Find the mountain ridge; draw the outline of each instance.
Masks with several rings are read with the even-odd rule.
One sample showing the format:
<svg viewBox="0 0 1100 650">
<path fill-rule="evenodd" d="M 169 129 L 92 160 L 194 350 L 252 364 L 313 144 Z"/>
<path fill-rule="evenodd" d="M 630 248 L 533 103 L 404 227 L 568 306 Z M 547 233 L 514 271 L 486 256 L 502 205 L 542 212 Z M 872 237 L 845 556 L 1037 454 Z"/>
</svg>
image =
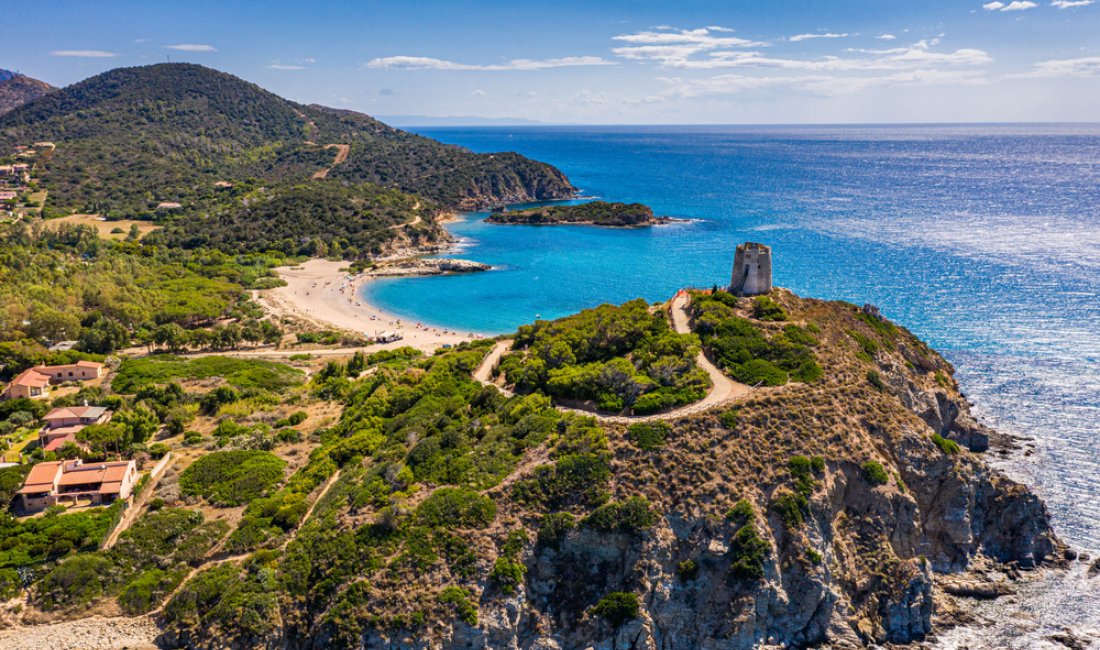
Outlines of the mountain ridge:
<svg viewBox="0 0 1100 650">
<path fill-rule="evenodd" d="M 371 183 L 424 197 L 450 209 L 469 209 L 519 201 L 566 198 L 576 191 L 560 170 L 514 153 L 480 154 L 394 129 L 366 115 L 297 104 L 229 74 L 194 64 L 175 63 L 115 69 L 83 80 L 0 117 L 0 147 L 10 147 L 30 141 L 53 140 L 60 145 L 44 180 L 54 208 L 148 217 L 160 201 L 200 204 L 214 182 L 254 178 L 269 182 L 304 179 L 331 163 L 333 154 L 322 145 L 337 143 L 350 145 L 349 159 L 335 170 L 333 175 L 348 183 Z"/>
</svg>

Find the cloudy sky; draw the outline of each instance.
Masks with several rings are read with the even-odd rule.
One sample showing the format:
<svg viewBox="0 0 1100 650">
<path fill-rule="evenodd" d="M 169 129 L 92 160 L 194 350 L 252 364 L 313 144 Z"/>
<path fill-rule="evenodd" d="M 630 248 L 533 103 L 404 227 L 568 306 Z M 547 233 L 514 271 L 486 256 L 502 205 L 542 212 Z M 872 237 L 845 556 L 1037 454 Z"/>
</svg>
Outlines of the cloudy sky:
<svg viewBox="0 0 1100 650">
<path fill-rule="evenodd" d="M 167 61 L 191 61 L 228 71 L 290 98 L 385 115 L 512 117 L 567 123 L 791 123 L 1097 121 L 1100 116 L 1100 0 L 809 0 L 641 1 L 559 0 L 553 3 L 466 1 L 173 1 L 41 0 L 9 3 L 4 11 L 8 18 L 0 65 L 62 86 L 111 68 Z"/>
</svg>

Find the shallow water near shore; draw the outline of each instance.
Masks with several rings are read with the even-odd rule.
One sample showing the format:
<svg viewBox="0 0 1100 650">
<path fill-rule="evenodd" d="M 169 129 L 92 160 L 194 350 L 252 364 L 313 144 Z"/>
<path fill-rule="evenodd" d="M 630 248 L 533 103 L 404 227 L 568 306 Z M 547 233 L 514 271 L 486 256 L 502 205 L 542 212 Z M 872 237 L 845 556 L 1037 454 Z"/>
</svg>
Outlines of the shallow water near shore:
<svg viewBox="0 0 1100 650">
<path fill-rule="evenodd" d="M 554 318 L 605 302 L 620 302 L 639 296 L 655 301 L 669 298 L 680 286 L 726 285 L 736 242 L 759 241 L 774 247 L 776 283 L 803 295 L 873 304 L 929 342 L 957 366 L 960 383 L 986 423 L 1025 439 L 1022 451 L 989 461 L 1035 489 L 1048 503 L 1059 535 L 1076 548 L 1100 552 L 1100 125 L 939 126 L 935 127 L 557 127 L 424 129 L 421 133 L 482 152 L 513 150 L 560 167 L 587 196 L 648 203 L 659 214 L 694 221 L 639 230 L 489 225 L 476 213 L 448 227 L 465 241 L 460 256 L 494 265 L 493 272 L 461 276 L 382 280 L 366 285 L 367 299 L 412 320 L 489 333 L 507 332 L 536 318 Z M 1046 572 L 1011 601 L 976 605 L 982 617 L 995 621 L 993 630 L 952 632 L 941 639 L 945 647 L 1038 647 L 1066 626 L 1095 629 L 1100 618 L 1100 579 Z"/>
</svg>

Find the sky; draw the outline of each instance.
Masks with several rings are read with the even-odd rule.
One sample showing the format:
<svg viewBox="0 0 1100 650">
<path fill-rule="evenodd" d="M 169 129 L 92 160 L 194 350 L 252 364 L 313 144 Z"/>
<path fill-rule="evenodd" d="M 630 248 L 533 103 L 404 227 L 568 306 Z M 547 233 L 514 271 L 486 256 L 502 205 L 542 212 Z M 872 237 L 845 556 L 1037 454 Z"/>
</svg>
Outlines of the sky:
<svg viewBox="0 0 1100 650">
<path fill-rule="evenodd" d="M 556 1 L 552 3 L 474 0 L 379 2 L 366 1 L 46 0 L 0 0 L 0 15 L 6 16 L 0 65 L 60 86 L 70 84 L 108 69 L 168 61 L 188 61 L 227 71 L 295 101 L 352 109 L 380 116 L 515 118 L 555 123 L 612 124 L 769 124 L 1098 121 L 1100 102 L 1100 0 L 894 0 Z"/>
</svg>

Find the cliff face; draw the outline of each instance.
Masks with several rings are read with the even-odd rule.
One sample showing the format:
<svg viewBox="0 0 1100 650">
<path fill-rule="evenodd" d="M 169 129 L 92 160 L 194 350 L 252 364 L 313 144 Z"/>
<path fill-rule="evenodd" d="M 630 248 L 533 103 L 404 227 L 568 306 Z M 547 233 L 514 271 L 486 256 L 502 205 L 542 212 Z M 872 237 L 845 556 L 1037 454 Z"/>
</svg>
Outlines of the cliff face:
<svg viewBox="0 0 1100 650">
<path fill-rule="evenodd" d="M 912 642 L 931 632 L 943 577 L 961 578 L 976 560 L 1026 568 L 1053 561 L 1062 552 L 1043 504 L 1025 488 L 988 467 L 967 447 L 980 448 L 983 429 L 974 422 L 944 360 L 903 329 L 850 305 L 802 299 L 780 290 L 773 293 L 786 321 L 756 321 L 751 301 L 742 298 L 736 312 L 772 341 L 813 333 L 813 354 L 823 371 L 822 379 L 757 390 L 729 408 L 671 421 L 662 444 L 642 449 L 625 425 L 602 421 L 602 429 L 574 433 L 575 420 L 548 424 L 556 433 L 528 452 L 512 471 L 477 494 L 493 503 L 493 515 L 475 526 L 456 508 L 434 533 L 402 527 L 401 520 L 423 523 L 425 492 L 409 488 L 383 506 L 365 506 L 348 467 L 311 527 L 279 565 L 300 596 L 283 594 L 262 635 L 243 638 L 238 646 L 391 648 L 640 649 L 802 647 L 827 642 L 838 648 Z M 352 399 L 352 409 L 394 416 L 383 429 L 423 450 L 431 427 L 446 428 L 469 409 L 475 430 L 496 421 L 479 406 L 500 399 L 492 388 L 478 389 L 470 407 L 433 405 L 451 414 L 425 428 L 410 424 L 409 390 L 424 373 L 420 370 L 366 399 Z M 167 626 L 170 645 L 208 647 L 234 628 L 201 626 L 181 617 Z M 504 412 L 521 414 L 531 407 L 531 397 L 502 402 Z M 373 402 L 382 393 L 402 404 L 397 415 Z M 509 435 L 516 441 L 535 424 L 522 418 Z M 305 577 L 306 552 L 313 552 L 312 577 Z M 607 458 L 606 475 L 591 469 Z M 473 360 L 455 362 L 464 374 Z"/>
</svg>

